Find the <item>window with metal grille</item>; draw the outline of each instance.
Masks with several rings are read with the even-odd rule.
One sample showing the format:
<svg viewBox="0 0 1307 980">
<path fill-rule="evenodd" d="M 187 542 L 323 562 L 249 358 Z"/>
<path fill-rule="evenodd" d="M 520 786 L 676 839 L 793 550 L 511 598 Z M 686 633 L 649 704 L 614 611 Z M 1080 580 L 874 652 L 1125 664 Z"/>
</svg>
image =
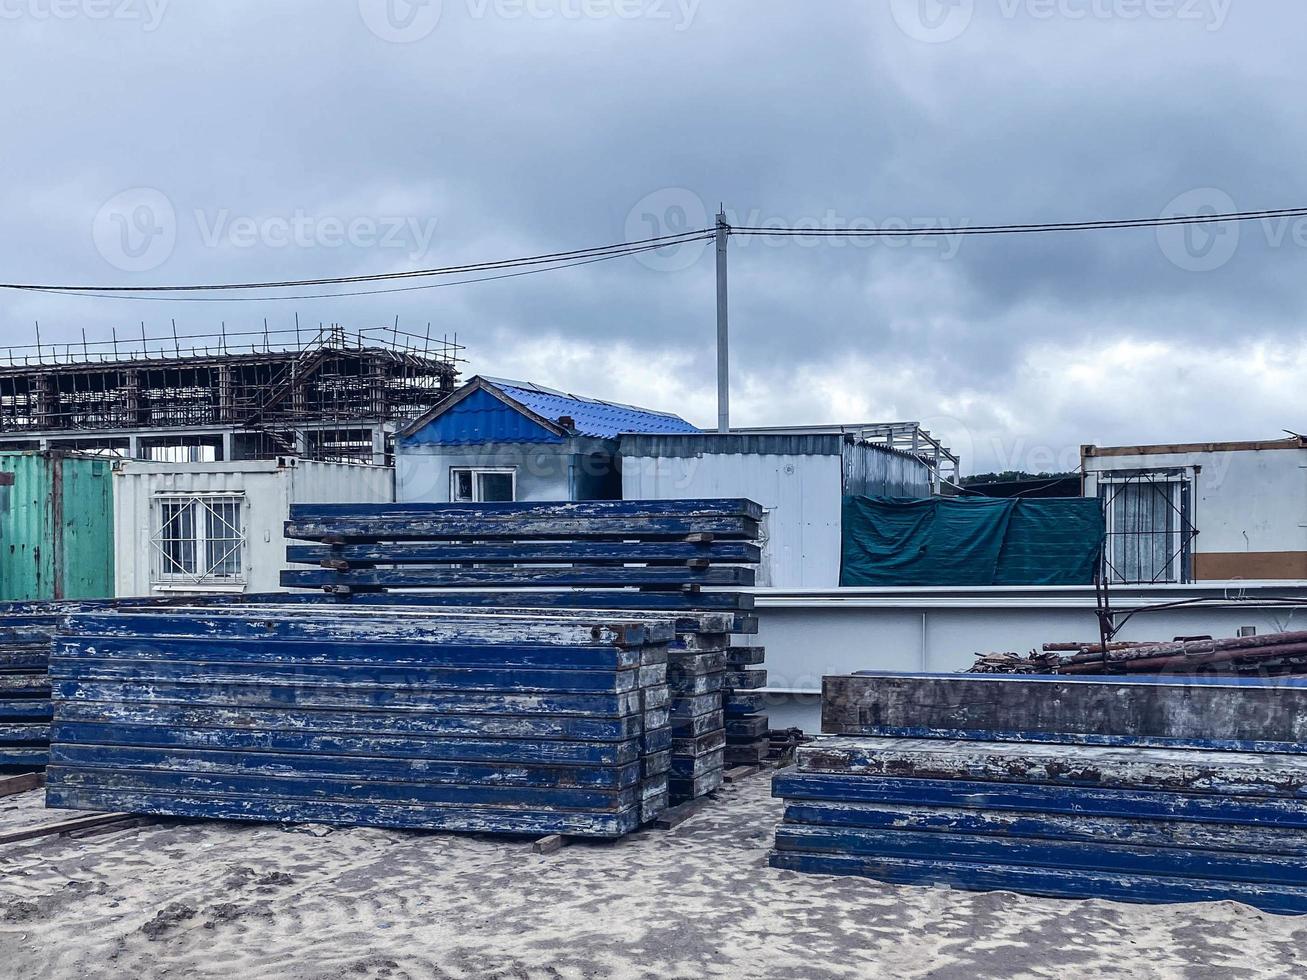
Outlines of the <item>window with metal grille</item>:
<svg viewBox="0 0 1307 980">
<path fill-rule="evenodd" d="M 245 579 L 243 562 L 246 542 L 243 495 L 226 493 L 195 493 L 191 494 L 160 494 L 155 497 L 152 536 L 153 567 L 152 582 L 159 585 L 180 584 L 243 584 Z"/>
<path fill-rule="evenodd" d="M 1104 501 L 1107 532 L 1104 554 L 1105 581 L 1122 584 L 1186 583 L 1192 581 L 1192 552 L 1197 530 L 1192 521 L 1192 479 L 1187 471 L 1104 472 L 1099 478 L 1099 496 Z"/>
</svg>

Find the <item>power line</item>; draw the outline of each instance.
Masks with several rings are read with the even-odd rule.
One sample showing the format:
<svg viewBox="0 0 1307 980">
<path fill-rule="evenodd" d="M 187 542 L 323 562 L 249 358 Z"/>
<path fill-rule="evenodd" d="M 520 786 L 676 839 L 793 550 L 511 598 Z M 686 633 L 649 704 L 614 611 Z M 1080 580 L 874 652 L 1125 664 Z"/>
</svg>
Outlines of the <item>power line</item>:
<svg viewBox="0 0 1307 980">
<path fill-rule="evenodd" d="M 731 227 L 731 235 L 793 237 L 859 237 L 876 238 L 1005 235 L 1154 228 L 1301 217 L 1307 216 L 1307 207 L 1249 212 L 1238 212 L 1131 219 L 1033 224 L 1013 224 L 974 226 L 947 226 L 923 228 L 848 228 L 844 229 L 822 228 L 768 228 L 755 226 Z"/>
<path fill-rule="evenodd" d="M 261 282 L 156 286 L 112 286 L 0 283 L 0 289 L 100 294 L 115 293 L 189 292 L 227 290 L 273 289 L 388 281 L 462 274 L 530 266 L 549 265 L 616 252 L 624 254 L 631 250 L 656 249 L 675 246 L 712 234 L 712 228 L 630 242 L 504 260 L 438 268 L 356 276 Z"/>
<path fill-rule="evenodd" d="M 75 297 L 137 301 L 218 303 L 229 302 L 270 302 L 355 297 L 408 292 L 495 281 L 565 269 L 576 268 L 669 247 L 664 241 L 639 247 L 615 251 L 589 258 L 497 275 L 424 284 L 412 286 L 330 293 L 251 296 L 189 296 L 161 295 L 136 295 L 120 292 L 78 291 L 40 287 L 27 287 L 28 291 Z M 680 244 L 712 238 L 710 234 L 676 242 Z"/>
<path fill-rule="evenodd" d="M 716 229 L 707 228 L 635 241 L 510 259 L 436 268 L 355 276 L 240 283 L 201 283 L 186 285 L 118 286 L 0 283 L 2 289 L 86 297 L 149 300 L 172 299 L 184 302 L 232 302 L 319 299 L 395 293 L 500 280 L 530 274 L 574 267 L 710 239 Z M 727 227 L 728 235 L 751 237 L 864 238 L 903 238 L 1037 234 L 1140 229 L 1307 217 L 1307 207 L 1257 211 L 1035 224 L 1009 224 L 907 228 L 768 228 L 755 226 Z M 441 283 L 348 292 L 226 298 L 174 296 L 178 293 L 263 290 L 379 283 L 475 274 L 485 272 L 505 273 Z"/>
</svg>

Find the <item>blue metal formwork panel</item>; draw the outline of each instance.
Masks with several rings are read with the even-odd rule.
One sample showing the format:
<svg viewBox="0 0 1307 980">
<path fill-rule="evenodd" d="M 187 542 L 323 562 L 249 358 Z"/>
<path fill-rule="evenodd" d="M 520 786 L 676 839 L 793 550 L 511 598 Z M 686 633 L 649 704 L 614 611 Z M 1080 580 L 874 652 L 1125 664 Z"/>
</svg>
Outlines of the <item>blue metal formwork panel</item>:
<svg viewBox="0 0 1307 980">
<path fill-rule="evenodd" d="M 71 616 L 55 641 L 50 664 L 55 706 L 46 797 L 50 806 L 221 819 L 334 823 L 482 832 L 618 837 L 652 820 L 667 804 L 670 732 L 667 668 L 671 624 L 631 624 L 592 618 L 520 617 L 377 607 L 349 610 L 295 606 L 174 611 L 148 608 Z"/>
<path fill-rule="evenodd" d="M 54 627 L 55 617 L 0 611 L 0 774 L 16 774 L 43 770 L 48 762 L 51 710 L 51 687 L 47 671 Z"/>
<path fill-rule="evenodd" d="M 1250 753 L 1149 745 L 1076 743 L 1069 735 L 1058 744 L 890 737 L 839 737 L 823 739 L 799 748 L 796 768 L 776 776 L 772 793 L 787 802 L 770 861 L 773 867 L 808 873 L 863 876 L 900 884 L 946 884 L 970 890 L 1004 889 L 1044 896 L 1152 903 L 1236 900 L 1275 913 L 1307 914 L 1307 757 L 1299 753 Z"/>
</svg>

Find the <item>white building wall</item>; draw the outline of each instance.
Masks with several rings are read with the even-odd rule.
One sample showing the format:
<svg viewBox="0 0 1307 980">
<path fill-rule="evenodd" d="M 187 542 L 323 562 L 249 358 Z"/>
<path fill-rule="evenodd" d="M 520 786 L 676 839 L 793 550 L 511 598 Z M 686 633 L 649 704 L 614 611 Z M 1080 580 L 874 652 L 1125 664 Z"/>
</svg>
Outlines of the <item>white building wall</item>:
<svg viewBox="0 0 1307 980">
<path fill-rule="evenodd" d="M 758 641 L 767 651 L 768 688 L 764 691 L 771 728 L 800 727 L 812 732 L 819 731 L 822 676 L 867 671 L 951 673 L 970 669 L 978 652 L 1027 652 L 1049 642 L 1087 642 L 1099 638 L 1093 587 L 970 588 L 842 589 L 827 592 L 771 590 L 757 591 Z M 1275 599 L 1294 598 L 1307 604 L 1307 586 L 1228 582 L 1186 586 L 1123 586 L 1112 589 L 1113 608 L 1122 609 L 1201 598 L 1207 604 L 1138 613 L 1121 631 L 1120 640 L 1145 641 L 1169 640 L 1177 636 L 1235 637 L 1241 627 L 1254 627 L 1259 635 L 1307 628 L 1307 605 L 1275 604 Z"/>
<path fill-rule="evenodd" d="M 841 558 L 842 460 L 840 456 L 800 455 L 707 454 L 691 457 L 623 457 L 623 499 L 750 498 L 766 508 L 764 560 L 759 572 L 759 585 L 781 588 L 833 588 L 839 585 Z"/>
<path fill-rule="evenodd" d="M 182 464 L 127 461 L 116 464 L 114 484 L 115 535 L 118 549 L 116 564 L 116 595 L 122 598 L 183 592 L 254 593 L 280 591 L 280 572 L 286 567 L 284 526 L 292 503 L 343 503 L 390 502 L 394 500 L 394 471 L 389 468 L 285 459 L 281 460 Z M 152 539 L 157 527 L 157 496 L 162 493 L 242 494 L 245 543 L 242 559 L 244 584 L 209 585 L 155 584 L 150 579 L 155 563 L 155 546 Z"/>
<path fill-rule="evenodd" d="M 1183 469 L 1189 473 L 1193 489 L 1192 522 L 1199 532 L 1192 545 L 1197 580 L 1307 578 L 1307 449 L 1291 448 L 1232 450 L 1219 448 L 1214 451 L 1085 456 L 1086 496 L 1098 496 L 1100 474 L 1124 471 Z"/>
</svg>

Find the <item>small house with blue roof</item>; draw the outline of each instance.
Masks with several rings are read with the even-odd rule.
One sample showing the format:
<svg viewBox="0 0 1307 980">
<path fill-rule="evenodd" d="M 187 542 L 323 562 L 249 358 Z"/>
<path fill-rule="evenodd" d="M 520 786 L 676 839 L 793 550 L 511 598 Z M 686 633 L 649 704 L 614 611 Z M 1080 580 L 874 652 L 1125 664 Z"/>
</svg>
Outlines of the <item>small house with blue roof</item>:
<svg viewBox="0 0 1307 980">
<path fill-rule="evenodd" d="M 399 431 L 396 440 L 397 497 L 401 501 L 573 501 L 623 499 L 618 437 L 629 434 L 667 435 L 696 433 L 701 430 L 676 415 L 564 393 L 535 384 L 477 376 L 436 407 Z"/>
</svg>

